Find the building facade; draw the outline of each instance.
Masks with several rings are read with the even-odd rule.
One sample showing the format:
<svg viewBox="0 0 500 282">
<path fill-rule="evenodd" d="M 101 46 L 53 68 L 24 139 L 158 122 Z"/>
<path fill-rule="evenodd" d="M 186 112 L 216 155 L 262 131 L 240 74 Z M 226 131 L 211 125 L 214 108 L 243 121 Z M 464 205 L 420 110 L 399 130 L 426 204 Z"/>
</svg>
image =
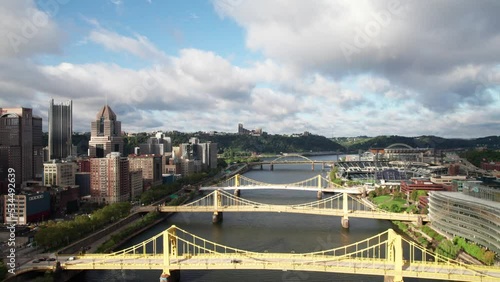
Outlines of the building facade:
<svg viewBox="0 0 500 282">
<path fill-rule="evenodd" d="M 119 153 L 110 153 L 104 158 L 95 158 L 91 159 L 91 168 L 90 177 L 91 187 L 90 192 L 91 196 L 91 200 L 100 203 L 112 203 L 128 201 L 130 196 L 129 162 L 127 158 L 121 157 Z"/>
<path fill-rule="evenodd" d="M 49 159 L 64 159 L 73 154 L 72 153 L 72 101 L 70 100 L 66 102 L 55 104 L 53 99 L 51 99 L 49 107 L 48 118 L 48 128 L 49 140 L 48 144 L 49 154 Z"/>
<path fill-rule="evenodd" d="M 131 200 L 136 200 L 142 194 L 143 190 L 143 181 L 142 170 L 137 170 L 135 171 L 130 171 L 130 182 Z"/>
<path fill-rule="evenodd" d="M 42 119 L 38 117 L 33 116 L 32 109 L 28 108 L 0 108 L 0 181 L 5 182 L 8 177 L 8 169 L 12 167 L 15 171 L 15 182 L 17 187 L 20 187 L 23 182 L 36 179 L 41 179 L 43 174 L 43 150 L 42 127 Z"/>
<path fill-rule="evenodd" d="M 434 191 L 429 193 L 429 216 L 432 223 L 432 227 L 436 230 L 450 238 L 455 236 L 459 236 L 488 248 L 496 253 L 500 253 L 500 203 L 475 197 L 459 192 L 440 192 Z"/>
<path fill-rule="evenodd" d="M 51 202 L 50 192 L 40 192 L 42 193 L 25 194 L 15 195 L 11 197 L 8 195 L 3 195 L 4 207 L 4 217 L 5 223 L 15 223 L 19 225 L 24 225 L 31 223 L 47 220 L 50 216 Z"/>
<path fill-rule="evenodd" d="M 61 187 L 74 186 L 75 184 L 75 180 L 76 164 L 71 162 L 57 162 L 53 161 L 52 163 L 44 163 L 44 169 L 43 186 L 57 186 Z"/>
<path fill-rule="evenodd" d="M 121 122 L 117 120 L 116 115 L 108 105 L 106 105 L 96 114 L 96 120 L 91 123 L 91 139 L 89 142 L 89 156 L 92 157 L 102 158 L 113 152 L 118 152 L 123 154 L 123 139 L 121 136 Z"/>
<path fill-rule="evenodd" d="M 162 157 L 154 155 L 142 155 L 138 156 L 134 155 L 129 155 L 128 159 L 131 171 L 142 170 L 143 185 L 145 189 L 162 184 Z"/>
</svg>

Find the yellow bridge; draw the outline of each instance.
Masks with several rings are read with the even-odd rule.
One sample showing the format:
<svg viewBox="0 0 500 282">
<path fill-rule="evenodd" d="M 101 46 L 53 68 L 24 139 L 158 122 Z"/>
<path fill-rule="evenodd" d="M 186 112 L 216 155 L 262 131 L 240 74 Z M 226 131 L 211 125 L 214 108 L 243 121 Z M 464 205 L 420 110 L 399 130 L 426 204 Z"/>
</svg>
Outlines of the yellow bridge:
<svg viewBox="0 0 500 282">
<path fill-rule="evenodd" d="M 161 212 L 213 212 L 212 220 L 214 223 L 222 221 L 224 212 L 268 212 L 308 214 L 334 216 L 342 216 L 341 223 L 344 228 L 349 228 L 349 217 L 405 221 L 411 221 L 420 224 L 428 219 L 427 215 L 388 212 L 377 208 L 365 199 L 361 199 L 346 193 L 339 194 L 323 199 L 308 203 L 293 205 L 277 205 L 260 203 L 244 199 L 222 190 L 215 190 L 209 194 L 193 202 L 180 206 L 161 206 L 157 207 L 151 206 L 139 208 L 139 211 L 148 211 L 157 210 Z"/>
<path fill-rule="evenodd" d="M 429 278 L 433 279 L 467 281 L 500 281 L 500 268 L 464 264 L 441 256 L 431 252 L 413 242 L 406 240 L 396 233 L 392 229 L 359 242 L 348 245 L 327 250 L 307 253 L 266 253 L 248 251 L 230 247 L 204 239 L 179 228 L 172 226 L 161 233 L 143 242 L 123 250 L 108 254 L 88 254 L 79 256 L 72 260 L 61 264 L 62 269 L 74 270 L 135 269 L 159 270 L 163 271 L 162 277 L 168 277 L 171 271 L 182 270 L 210 270 L 235 269 L 316 271 L 325 272 L 384 276 L 389 281 L 403 281 L 403 277 Z M 67 257 L 60 254 L 59 259 Z"/>
<path fill-rule="evenodd" d="M 258 181 L 239 174 L 236 174 L 230 178 L 220 182 L 213 186 L 200 187 L 200 191 L 217 190 L 246 190 L 269 189 L 292 190 L 312 191 L 325 192 L 345 192 L 351 194 L 361 194 L 371 187 L 367 187 L 360 185 L 348 188 L 332 182 L 328 179 L 320 175 L 304 180 L 292 183 L 282 184 L 275 184 Z"/>
</svg>

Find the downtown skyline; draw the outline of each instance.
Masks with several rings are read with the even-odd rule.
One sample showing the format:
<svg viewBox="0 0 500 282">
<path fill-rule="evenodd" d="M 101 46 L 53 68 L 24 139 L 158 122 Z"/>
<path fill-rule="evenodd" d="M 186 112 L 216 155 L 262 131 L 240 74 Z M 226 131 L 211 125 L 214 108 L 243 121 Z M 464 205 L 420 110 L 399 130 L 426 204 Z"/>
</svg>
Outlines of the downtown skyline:
<svg viewBox="0 0 500 282">
<path fill-rule="evenodd" d="M 125 132 L 138 132 L 159 130 L 235 132 L 238 123 L 274 134 L 286 134 L 307 131 L 324 136 L 397 135 L 407 136 L 434 135 L 445 137 L 473 138 L 500 134 L 500 23 L 497 19 L 500 9 L 498 1 L 445 1 L 425 3 L 418 1 L 263 1 L 234 0 L 160 1 L 156 0 L 58 1 L 7 0 L 0 3 L 0 94 L 0 107 L 27 107 L 43 119 L 43 129 L 47 132 L 49 100 L 73 100 L 73 129 L 77 132 L 88 132 L 97 111 L 108 103 L 120 119 Z"/>
</svg>

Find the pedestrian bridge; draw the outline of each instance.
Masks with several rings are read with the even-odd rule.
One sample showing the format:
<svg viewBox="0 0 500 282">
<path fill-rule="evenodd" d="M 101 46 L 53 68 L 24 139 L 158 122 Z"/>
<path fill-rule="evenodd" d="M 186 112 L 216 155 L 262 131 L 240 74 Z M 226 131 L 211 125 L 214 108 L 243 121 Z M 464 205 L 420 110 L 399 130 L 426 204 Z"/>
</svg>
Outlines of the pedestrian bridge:
<svg viewBox="0 0 500 282">
<path fill-rule="evenodd" d="M 111 269 L 124 270 L 157 270 L 162 271 L 162 278 L 166 280 L 172 271 L 195 270 L 220 270 L 235 269 L 239 270 L 252 269 L 256 270 L 311 271 L 368 275 L 378 275 L 386 277 L 388 281 L 403 281 L 403 277 L 460 281 L 500 281 L 500 268 L 472 265 L 468 265 L 436 254 L 402 237 L 391 229 L 362 241 L 339 247 L 334 246 L 327 250 L 304 253 L 273 253 L 249 251 L 231 247 L 204 239 L 179 228 L 174 225 L 157 235 L 138 244 L 120 251 L 108 254 L 87 254 L 75 257 L 73 261 L 64 261 L 59 267 L 65 270 L 107 270 Z M 60 255 L 58 259 L 62 260 L 72 255 Z"/>
</svg>

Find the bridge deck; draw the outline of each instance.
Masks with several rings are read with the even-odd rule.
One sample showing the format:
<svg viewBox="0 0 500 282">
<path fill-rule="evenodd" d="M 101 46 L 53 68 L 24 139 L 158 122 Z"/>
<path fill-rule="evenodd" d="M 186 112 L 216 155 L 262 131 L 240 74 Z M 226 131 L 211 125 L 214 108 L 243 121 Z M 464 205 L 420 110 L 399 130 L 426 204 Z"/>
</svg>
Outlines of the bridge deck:
<svg viewBox="0 0 500 282">
<path fill-rule="evenodd" d="M 392 276 L 396 275 L 393 263 L 383 259 L 359 258 L 353 259 L 345 257 L 308 256 L 279 253 L 250 255 L 234 254 L 223 254 L 187 255 L 179 256 L 170 260 L 168 270 L 201 270 L 205 269 L 216 270 L 234 269 L 243 270 L 253 269 L 258 270 L 278 270 L 315 271 L 337 273 L 346 273 L 368 275 L 377 275 Z M 414 277 L 432 279 L 467 281 L 498 281 L 500 277 L 500 269 L 492 268 L 472 266 L 468 268 L 459 267 L 443 263 L 427 262 L 404 262 L 402 273 L 404 277 Z M 165 265 L 163 263 L 163 255 L 132 255 L 109 257 L 86 255 L 75 260 L 64 263 L 62 267 L 67 270 L 83 270 L 94 269 L 98 270 L 113 269 L 124 269 L 163 270 Z M 487 277 L 481 276 L 481 274 L 491 276 Z"/>
<path fill-rule="evenodd" d="M 159 207 L 159 212 L 240 212 L 269 212 L 284 213 L 307 214 L 317 215 L 338 216 L 344 216 L 344 213 L 342 209 L 324 209 L 318 208 L 298 207 L 278 205 L 269 205 L 267 206 L 224 206 L 218 207 L 216 211 L 213 206 L 163 206 Z M 429 221 L 427 215 L 394 213 L 374 211 L 359 211 L 357 210 L 348 212 L 348 217 L 359 218 L 407 221 L 418 221 L 419 217 L 424 221 Z"/>
</svg>

